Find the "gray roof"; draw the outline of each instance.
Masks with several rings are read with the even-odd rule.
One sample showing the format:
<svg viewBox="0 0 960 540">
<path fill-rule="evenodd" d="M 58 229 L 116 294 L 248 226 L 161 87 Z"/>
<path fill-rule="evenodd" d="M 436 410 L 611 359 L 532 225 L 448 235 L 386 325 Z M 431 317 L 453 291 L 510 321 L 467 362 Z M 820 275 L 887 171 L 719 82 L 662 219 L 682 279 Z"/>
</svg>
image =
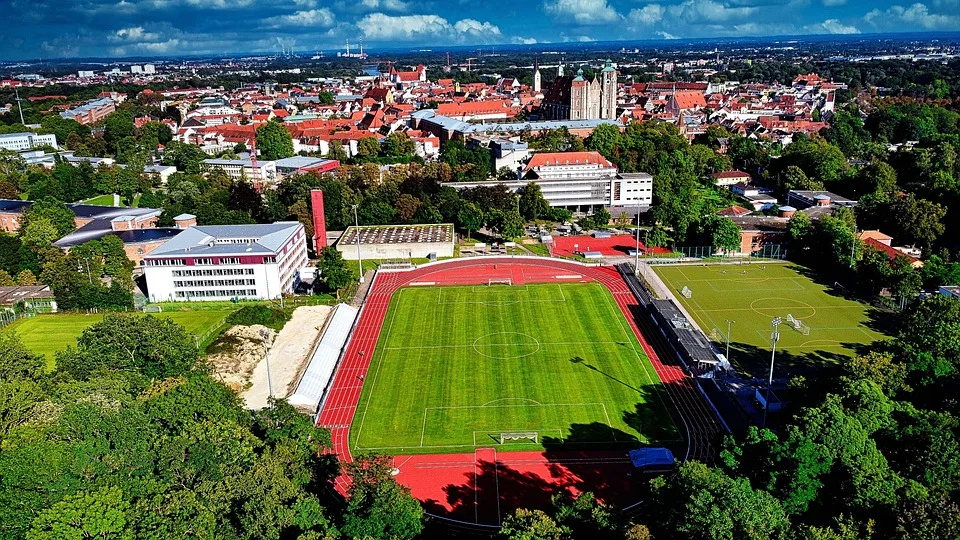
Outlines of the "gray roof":
<svg viewBox="0 0 960 540">
<path fill-rule="evenodd" d="M 299 222 L 278 222 L 271 224 L 241 225 L 213 225 L 189 227 L 181 233 L 153 251 L 149 256 L 180 256 L 188 254 L 192 256 L 269 254 L 277 252 L 302 226 Z M 251 241 L 242 243 L 216 243 L 230 239 Z"/>
<path fill-rule="evenodd" d="M 327 161 L 326 159 L 303 156 L 296 156 L 292 157 L 284 158 L 274 161 L 277 168 L 292 168 L 296 169 L 317 166 Z"/>
</svg>

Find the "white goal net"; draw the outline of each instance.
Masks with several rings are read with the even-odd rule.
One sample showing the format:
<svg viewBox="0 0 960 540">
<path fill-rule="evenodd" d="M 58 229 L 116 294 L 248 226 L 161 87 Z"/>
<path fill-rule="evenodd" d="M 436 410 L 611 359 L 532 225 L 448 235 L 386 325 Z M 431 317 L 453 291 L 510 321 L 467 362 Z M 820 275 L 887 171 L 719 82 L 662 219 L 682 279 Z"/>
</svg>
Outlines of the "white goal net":
<svg viewBox="0 0 960 540">
<path fill-rule="evenodd" d="M 530 440 L 536 445 L 538 442 L 538 432 L 502 432 L 500 435 L 500 445 L 504 444 L 508 441 Z"/>
<path fill-rule="evenodd" d="M 488 285 L 512 285 L 512 279 L 508 278 L 502 278 L 500 279 L 489 279 L 488 281 Z"/>
<path fill-rule="evenodd" d="M 692 291 L 686 286 L 685 285 L 681 291 L 681 294 L 686 298 L 692 298 Z"/>
</svg>

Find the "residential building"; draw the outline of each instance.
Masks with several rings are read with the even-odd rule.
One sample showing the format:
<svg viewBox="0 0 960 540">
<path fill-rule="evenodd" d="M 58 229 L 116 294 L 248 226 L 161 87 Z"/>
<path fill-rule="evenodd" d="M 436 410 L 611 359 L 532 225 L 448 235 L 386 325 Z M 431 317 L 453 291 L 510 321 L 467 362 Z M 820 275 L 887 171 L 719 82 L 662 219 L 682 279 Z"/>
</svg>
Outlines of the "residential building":
<svg viewBox="0 0 960 540">
<path fill-rule="evenodd" d="M 53 291 L 46 285 L 36 285 L 34 286 L 0 286 L 0 310 L 8 312 L 57 313 L 57 305 Z"/>
<path fill-rule="evenodd" d="M 220 168 L 230 176 L 232 180 L 240 180 L 242 177 L 256 185 L 268 184 L 274 182 L 277 178 L 277 169 L 274 161 L 258 161 L 255 167 L 250 159 L 207 159 L 203 161 L 202 168 L 206 173 L 216 168 Z"/>
<path fill-rule="evenodd" d="M 827 191 L 809 190 L 789 190 L 787 198 L 787 204 L 795 207 L 801 210 L 812 207 L 820 207 L 843 206 L 851 207 L 856 206 L 857 202 L 843 197 Z"/>
<path fill-rule="evenodd" d="M 462 141 L 471 136 L 507 136 L 524 134 L 537 135 L 546 131 L 565 128 L 572 134 L 582 137 L 588 137 L 598 125 L 610 124 L 623 129 L 623 124 L 614 119 L 568 120 L 526 121 L 499 123 L 472 123 L 444 116 L 431 109 L 423 109 L 410 114 L 410 122 L 413 129 L 421 130 L 431 133 L 436 136 L 443 142 L 454 139 Z"/>
<path fill-rule="evenodd" d="M 751 182 L 751 176 L 747 173 L 737 170 L 732 171 L 725 171 L 712 174 L 715 184 L 719 186 L 728 186 L 743 183 L 745 184 Z"/>
<path fill-rule="evenodd" d="M 305 230 L 300 222 L 278 222 L 273 224 L 251 225 L 196 226 L 189 227 L 145 257 L 144 271 L 150 301 L 191 301 L 275 299 L 292 292 L 299 283 L 300 270 L 308 265 Z"/>
<path fill-rule="evenodd" d="M 50 146 L 54 148 L 58 148 L 56 137 L 54 134 L 48 134 L 40 135 L 30 132 L 23 132 L 19 133 L 0 134 L 0 149 L 15 151 L 29 150 L 38 146 Z"/>
<path fill-rule="evenodd" d="M 81 124 L 93 124 L 103 119 L 110 114 L 115 111 L 115 105 L 113 100 L 109 98 L 101 98 L 87 102 L 83 105 L 64 111 L 60 113 L 61 117 L 74 120 Z"/>
</svg>

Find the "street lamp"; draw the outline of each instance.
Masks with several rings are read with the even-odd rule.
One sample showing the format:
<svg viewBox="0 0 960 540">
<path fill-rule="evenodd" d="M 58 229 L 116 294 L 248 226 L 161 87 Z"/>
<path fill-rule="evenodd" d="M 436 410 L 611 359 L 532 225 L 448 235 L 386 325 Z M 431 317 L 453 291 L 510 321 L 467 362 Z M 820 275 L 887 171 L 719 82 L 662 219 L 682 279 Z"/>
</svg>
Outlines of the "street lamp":
<svg viewBox="0 0 960 540">
<path fill-rule="evenodd" d="M 359 267 L 359 283 L 364 283 L 364 278 L 363 273 L 361 251 L 359 237 L 360 232 L 359 227 L 357 213 L 358 205 L 355 204 L 350 206 L 354 212 L 355 220 L 355 237 Z"/>
<path fill-rule="evenodd" d="M 269 397 L 273 399 L 272 380 L 269 359 L 268 347 L 267 342 L 269 338 L 269 332 L 265 329 L 261 329 L 259 333 L 262 339 L 265 356 L 266 367 L 267 373 L 268 389 Z"/>
<path fill-rule="evenodd" d="M 84 262 L 85 260 L 87 275 L 88 273 L 88 279 L 91 285 L 92 285 L 92 276 L 90 272 L 89 263 L 89 259 L 85 257 L 83 257 Z M 82 273 L 83 269 L 83 265 L 81 265 L 78 261 L 78 272 Z"/>
<path fill-rule="evenodd" d="M 777 342 L 779 338 L 778 326 L 782 323 L 782 317 L 777 317 L 772 320 L 773 330 L 771 335 L 772 345 L 771 361 L 768 381 L 768 385 L 766 393 L 766 403 L 764 407 L 763 425 L 761 426 L 765 428 L 766 422 L 767 412 L 769 408 L 769 403 L 773 377 L 774 362 Z"/>
<path fill-rule="evenodd" d="M 736 322 L 730 319 L 726 320 L 727 325 L 726 342 L 726 359 L 728 363 L 730 360 L 730 345 L 731 325 Z"/>
</svg>

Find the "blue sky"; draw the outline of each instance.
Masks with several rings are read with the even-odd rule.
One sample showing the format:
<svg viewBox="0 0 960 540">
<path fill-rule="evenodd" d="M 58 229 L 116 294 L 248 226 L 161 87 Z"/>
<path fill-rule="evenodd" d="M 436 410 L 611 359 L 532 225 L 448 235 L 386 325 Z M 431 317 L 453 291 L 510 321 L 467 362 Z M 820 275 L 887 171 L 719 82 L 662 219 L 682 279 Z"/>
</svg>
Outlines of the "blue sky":
<svg viewBox="0 0 960 540">
<path fill-rule="evenodd" d="M 330 49 L 362 38 L 367 46 L 423 46 L 438 49 L 450 44 L 540 43 L 631 39 L 943 31 L 960 31 L 960 0 L 906 0 L 544 0 L 278 0 L 9 0 L 0 32 L 0 60 L 89 56 L 115 57 L 279 51 L 281 43 L 296 50 Z"/>
</svg>

